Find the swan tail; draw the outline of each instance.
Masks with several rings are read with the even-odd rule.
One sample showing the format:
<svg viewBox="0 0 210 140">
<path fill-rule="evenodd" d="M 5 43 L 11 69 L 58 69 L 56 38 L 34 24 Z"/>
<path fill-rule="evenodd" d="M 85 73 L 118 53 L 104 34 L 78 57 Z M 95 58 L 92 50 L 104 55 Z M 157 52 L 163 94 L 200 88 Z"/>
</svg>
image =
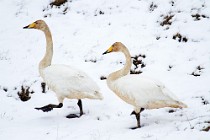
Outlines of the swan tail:
<svg viewBox="0 0 210 140">
<path fill-rule="evenodd" d="M 165 107 L 178 108 L 187 108 L 187 105 L 179 101 L 170 101 L 158 100 L 160 101 L 151 102 L 147 104 L 148 105 L 143 108 L 150 109 L 156 109 Z"/>
<path fill-rule="evenodd" d="M 175 102 L 171 105 L 169 102 L 169 106 L 175 108 L 187 108 L 187 105 L 183 103 L 180 101 L 179 100 L 169 89 L 164 86 L 161 87 L 161 88 L 164 94 L 170 98 L 170 99 L 174 101 Z"/>
<path fill-rule="evenodd" d="M 174 108 L 187 108 L 187 105 L 179 101 L 176 101 L 176 103 L 169 106 L 171 107 Z"/>
</svg>

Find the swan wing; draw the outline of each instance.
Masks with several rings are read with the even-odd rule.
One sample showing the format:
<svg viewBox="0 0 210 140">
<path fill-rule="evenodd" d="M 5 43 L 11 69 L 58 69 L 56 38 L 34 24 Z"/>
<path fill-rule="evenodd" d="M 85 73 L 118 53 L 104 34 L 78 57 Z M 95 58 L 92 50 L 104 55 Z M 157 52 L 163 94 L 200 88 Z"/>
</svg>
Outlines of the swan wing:
<svg viewBox="0 0 210 140">
<path fill-rule="evenodd" d="M 142 76 L 136 75 L 127 75 L 125 76 L 120 78 L 114 81 L 113 80 L 112 86 L 114 87 L 112 87 L 118 94 L 122 94 L 120 96 L 131 99 L 130 100 L 130 104 L 141 106 L 145 106 L 147 104 L 152 102 L 163 101 L 173 101 L 177 100 L 170 96 L 175 96 L 168 90 L 166 90 L 165 86 L 161 83 L 159 81 L 150 79 Z"/>
<path fill-rule="evenodd" d="M 52 65 L 44 69 L 43 74 L 43 78 L 46 83 L 47 81 L 48 86 L 53 89 L 62 92 L 75 92 L 92 93 L 99 91 L 99 88 L 95 82 L 85 73 L 81 71 L 66 65 Z"/>
</svg>

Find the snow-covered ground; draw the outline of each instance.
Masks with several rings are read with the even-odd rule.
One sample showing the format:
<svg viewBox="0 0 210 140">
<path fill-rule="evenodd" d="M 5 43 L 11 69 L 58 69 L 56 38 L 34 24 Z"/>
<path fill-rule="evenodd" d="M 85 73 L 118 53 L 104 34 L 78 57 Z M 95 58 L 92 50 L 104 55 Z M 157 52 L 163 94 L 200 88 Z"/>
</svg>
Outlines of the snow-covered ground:
<svg viewBox="0 0 210 140">
<path fill-rule="evenodd" d="M 0 140 L 9 140 L 13 139 L 20 140 L 61 140 L 78 139 L 82 140 L 86 139 L 95 140 L 115 140 L 119 139 L 126 140 L 148 139 L 149 140 L 187 140 L 210 140 L 210 132 L 207 131 L 210 127 L 210 26 L 210 1 L 206 0 L 109 0 L 72 0 L 59 7 L 49 7 L 50 0 L 0 0 L 0 15 L 1 19 L 0 26 Z M 136 121 L 135 116 L 129 116 L 133 108 L 121 100 L 111 91 L 108 88 L 105 80 L 100 80 L 100 76 L 106 76 L 113 71 L 123 67 L 125 60 L 123 55 L 119 53 L 115 53 L 103 56 L 102 53 L 112 44 L 117 41 L 120 41 L 126 45 L 133 56 L 141 54 L 147 56 L 141 58 L 146 67 L 137 69 L 143 71 L 143 74 L 160 80 L 182 101 L 190 107 L 183 109 L 173 109 L 172 114 L 169 108 L 155 109 L 142 112 L 141 120 L 142 128 L 134 130 L 128 129 L 136 125 Z M 57 103 L 56 95 L 48 89 L 46 94 L 42 93 L 41 84 L 42 80 L 39 75 L 38 70 L 38 64 L 45 52 L 45 38 L 42 32 L 35 30 L 23 30 L 23 27 L 37 20 L 38 19 L 44 19 L 49 26 L 53 36 L 54 48 L 53 64 L 67 64 L 84 71 L 97 82 L 105 99 L 101 101 L 95 100 L 83 100 L 83 105 L 85 114 L 81 118 L 71 119 L 64 118 L 67 114 L 80 112 L 75 100 L 65 100 L 63 108 L 54 110 L 47 113 L 35 110 L 34 108 L 53 103 Z M 31 95 L 31 99 L 25 102 L 20 100 L 17 94 L 21 90 L 21 86 L 30 87 L 30 91 L 35 91 Z"/>
</svg>

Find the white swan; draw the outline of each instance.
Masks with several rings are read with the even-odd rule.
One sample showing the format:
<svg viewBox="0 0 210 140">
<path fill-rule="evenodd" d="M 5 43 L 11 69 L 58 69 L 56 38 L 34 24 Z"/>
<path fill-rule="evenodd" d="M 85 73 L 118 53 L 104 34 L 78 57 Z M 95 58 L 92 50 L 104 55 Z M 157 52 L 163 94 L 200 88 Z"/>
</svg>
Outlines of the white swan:
<svg viewBox="0 0 210 140">
<path fill-rule="evenodd" d="M 110 89 L 119 97 L 127 103 L 133 105 L 135 109 L 134 110 L 131 114 L 135 114 L 137 121 L 137 126 L 132 129 L 139 128 L 140 128 L 140 112 L 144 110 L 145 109 L 153 109 L 167 107 L 179 108 L 183 108 L 187 107 L 184 103 L 180 102 L 161 82 L 141 76 L 142 75 L 133 75 L 127 74 L 130 72 L 131 64 L 131 57 L 129 52 L 127 48 L 120 42 L 116 42 L 107 50 L 102 54 L 106 54 L 112 52 L 121 52 L 125 55 L 126 59 L 126 63 L 124 67 L 121 69 L 117 71 L 110 74 L 107 79 L 107 84 Z"/>
<path fill-rule="evenodd" d="M 47 24 L 42 20 L 38 20 L 27 26 L 23 27 L 25 29 L 37 29 L 43 31 L 45 35 L 46 39 L 46 52 L 43 59 L 40 61 L 39 66 L 39 71 L 40 75 L 46 83 L 51 90 L 55 92 L 59 103 L 58 105 L 52 104 L 47 105 L 39 108 L 35 108 L 35 109 L 44 111 L 45 112 L 50 111 L 54 108 L 61 108 L 63 105 L 63 101 L 65 98 L 74 99 L 78 99 L 78 103 L 77 103 L 80 109 L 80 116 L 83 115 L 82 103 L 81 99 L 85 98 L 94 99 L 101 99 L 103 98 L 101 93 L 99 92 L 99 88 L 95 82 L 83 72 L 73 68 L 67 65 L 51 65 L 51 63 L 53 55 L 53 45 L 51 33 Z M 69 118 L 80 117 L 75 114 L 71 114 L 66 117 Z"/>
</svg>

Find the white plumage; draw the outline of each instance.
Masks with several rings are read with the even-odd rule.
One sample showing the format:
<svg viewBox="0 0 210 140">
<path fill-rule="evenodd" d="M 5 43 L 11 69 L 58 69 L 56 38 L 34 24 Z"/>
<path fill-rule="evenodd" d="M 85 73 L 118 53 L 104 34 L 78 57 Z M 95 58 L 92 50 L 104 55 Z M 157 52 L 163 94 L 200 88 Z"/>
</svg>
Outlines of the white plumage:
<svg viewBox="0 0 210 140">
<path fill-rule="evenodd" d="M 97 85 L 87 74 L 83 72 L 73 68 L 67 65 L 51 65 L 44 69 L 43 70 L 42 77 L 49 87 L 51 89 L 56 93 L 57 97 L 61 98 L 78 99 L 88 98 L 91 99 L 102 99 L 102 97 L 100 93 L 97 91 L 99 91 L 99 87 Z M 58 102 L 62 102 L 61 100 Z"/>
<path fill-rule="evenodd" d="M 171 92 L 160 82 L 156 80 L 145 77 L 141 75 L 126 75 L 114 81 L 110 81 L 109 85 L 110 89 L 114 90 L 115 93 L 119 93 L 117 95 L 121 98 L 128 103 L 132 105 L 138 110 L 138 108 L 154 109 L 168 106 L 169 107 L 173 107 L 180 106 L 181 104 L 172 92 Z M 182 106 L 185 107 L 185 105 Z"/>
<path fill-rule="evenodd" d="M 104 54 L 112 52 L 121 52 L 125 55 L 126 59 L 126 63 L 124 67 L 121 69 L 117 71 L 110 74 L 109 75 L 107 79 L 107 84 L 110 89 L 119 97 L 127 103 L 133 105 L 135 110 L 131 113 L 136 115 L 137 123 L 137 127 L 133 127 L 135 128 L 139 128 L 140 126 L 140 112 L 144 110 L 145 109 L 153 109 L 165 107 L 183 108 L 187 107 L 184 103 L 180 102 L 176 96 L 159 81 L 145 77 L 141 75 L 131 75 L 129 74 L 131 66 L 131 58 L 130 54 L 128 50 L 123 44 L 119 42 L 115 42 L 107 51 L 102 54 Z"/>
<path fill-rule="evenodd" d="M 39 64 L 39 73 L 50 89 L 56 93 L 59 103 L 58 105 L 52 104 L 47 105 L 42 107 L 36 108 L 35 109 L 44 111 L 45 112 L 50 111 L 54 108 L 61 108 L 63 105 L 63 101 L 65 98 L 74 99 L 78 99 L 78 105 L 80 109 L 80 116 L 83 115 L 82 103 L 81 99 L 87 98 L 92 99 L 103 99 L 102 95 L 99 91 L 99 87 L 97 85 L 87 74 L 83 72 L 73 68 L 67 65 L 51 65 L 51 63 L 53 55 L 53 47 L 52 36 L 48 26 L 47 25 L 43 20 L 38 20 L 33 23 L 23 28 L 26 29 L 32 28 L 37 29 L 43 31 L 45 35 L 46 39 L 46 51 L 45 55 Z M 75 114 L 71 114 L 66 117 L 70 118 L 79 117 Z"/>
</svg>

